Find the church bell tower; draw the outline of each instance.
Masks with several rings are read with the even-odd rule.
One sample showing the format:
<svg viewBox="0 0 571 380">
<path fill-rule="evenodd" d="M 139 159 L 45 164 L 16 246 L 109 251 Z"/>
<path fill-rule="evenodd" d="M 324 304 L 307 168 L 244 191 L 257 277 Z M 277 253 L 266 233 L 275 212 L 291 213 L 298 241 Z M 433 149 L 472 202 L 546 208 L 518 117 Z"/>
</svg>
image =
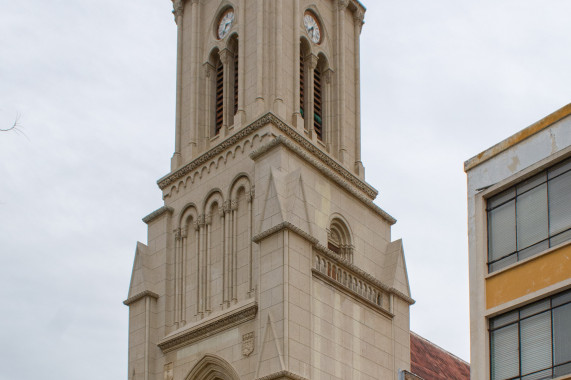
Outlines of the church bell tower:
<svg viewBox="0 0 571 380">
<path fill-rule="evenodd" d="M 176 138 L 170 173 L 158 180 L 165 205 L 142 219 L 148 226 L 148 244 L 137 244 L 128 297 L 124 302 L 129 308 L 129 380 L 142 380 L 397 379 L 399 370 L 410 370 L 409 307 L 412 303 L 401 240 L 391 241 L 391 226 L 397 221 L 373 202 L 378 192 L 365 181 L 361 157 L 359 40 L 366 8 L 356 0 L 173 0 L 173 12 L 177 28 Z"/>
</svg>

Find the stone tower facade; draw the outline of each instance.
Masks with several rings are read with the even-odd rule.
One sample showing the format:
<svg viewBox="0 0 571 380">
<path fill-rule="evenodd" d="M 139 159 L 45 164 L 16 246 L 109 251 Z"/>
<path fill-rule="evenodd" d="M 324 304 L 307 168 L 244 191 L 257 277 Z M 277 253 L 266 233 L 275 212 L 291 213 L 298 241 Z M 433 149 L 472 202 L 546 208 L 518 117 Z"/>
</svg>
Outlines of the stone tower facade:
<svg viewBox="0 0 571 380">
<path fill-rule="evenodd" d="M 397 379 L 399 370 L 410 370 L 409 307 L 412 303 L 401 240 L 391 241 L 391 225 L 397 221 L 373 203 L 378 191 L 365 182 L 360 153 L 359 40 L 365 9 L 357 0 L 173 0 L 174 14 L 178 30 L 176 138 L 170 173 L 158 181 L 165 205 L 142 219 L 148 226 L 148 244 L 137 244 L 128 298 L 124 303 L 129 306 L 129 379 L 143 380 L 366 379 Z"/>
</svg>

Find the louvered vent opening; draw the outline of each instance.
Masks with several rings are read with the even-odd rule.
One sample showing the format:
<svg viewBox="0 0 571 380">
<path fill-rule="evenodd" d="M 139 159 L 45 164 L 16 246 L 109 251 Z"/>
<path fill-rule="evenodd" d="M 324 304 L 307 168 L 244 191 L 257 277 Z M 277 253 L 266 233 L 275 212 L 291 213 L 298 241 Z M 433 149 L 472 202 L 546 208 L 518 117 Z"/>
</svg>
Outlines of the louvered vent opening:
<svg viewBox="0 0 571 380">
<path fill-rule="evenodd" d="M 238 109 L 238 74 L 238 51 L 236 48 L 236 51 L 234 55 L 234 91 L 233 95 L 234 99 L 234 115 L 237 113 Z"/>
<path fill-rule="evenodd" d="M 216 110 L 215 117 L 216 115 L 215 122 L 215 135 L 218 135 L 222 127 L 223 123 L 223 95 L 224 79 L 223 66 L 220 62 L 216 69 L 216 105 L 215 112 Z"/>
<path fill-rule="evenodd" d="M 322 115 L 322 83 L 321 72 L 319 68 L 314 69 L 314 129 L 318 139 L 323 140 Z"/>
<path fill-rule="evenodd" d="M 303 52 L 304 51 L 300 50 L 300 74 L 299 72 L 300 78 L 300 113 L 303 119 L 304 115 L 304 106 L 305 80 L 305 76 Z"/>
</svg>

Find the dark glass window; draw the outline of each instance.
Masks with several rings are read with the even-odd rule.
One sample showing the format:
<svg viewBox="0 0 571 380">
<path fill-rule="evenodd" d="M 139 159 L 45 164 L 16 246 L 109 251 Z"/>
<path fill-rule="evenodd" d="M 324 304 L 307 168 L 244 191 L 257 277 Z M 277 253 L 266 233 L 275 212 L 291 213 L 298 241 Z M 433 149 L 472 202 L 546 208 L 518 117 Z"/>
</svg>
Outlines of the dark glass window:
<svg viewBox="0 0 571 380">
<path fill-rule="evenodd" d="M 540 379 L 549 379 L 571 373 L 571 290 L 562 293 L 490 319 L 490 352 L 491 380 L 519 379 L 523 380 Z"/>
<path fill-rule="evenodd" d="M 571 239 L 571 158 L 546 170 L 523 182 L 518 184 L 487 200 L 488 238 L 488 271 L 492 272 L 541 252 L 550 247 Z"/>
</svg>

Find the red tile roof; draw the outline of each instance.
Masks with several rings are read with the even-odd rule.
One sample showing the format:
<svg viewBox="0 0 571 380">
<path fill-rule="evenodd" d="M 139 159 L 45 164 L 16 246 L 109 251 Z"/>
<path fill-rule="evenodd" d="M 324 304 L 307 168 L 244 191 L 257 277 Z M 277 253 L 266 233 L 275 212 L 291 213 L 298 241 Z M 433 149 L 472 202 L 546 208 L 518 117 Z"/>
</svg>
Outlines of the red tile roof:
<svg viewBox="0 0 571 380">
<path fill-rule="evenodd" d="M 411 372 L 419 376 L 425 380 L 470 380 L 470 368 L 468 363 L 411 331 L 410 335 L 411 367 Z"/>
</svg>

